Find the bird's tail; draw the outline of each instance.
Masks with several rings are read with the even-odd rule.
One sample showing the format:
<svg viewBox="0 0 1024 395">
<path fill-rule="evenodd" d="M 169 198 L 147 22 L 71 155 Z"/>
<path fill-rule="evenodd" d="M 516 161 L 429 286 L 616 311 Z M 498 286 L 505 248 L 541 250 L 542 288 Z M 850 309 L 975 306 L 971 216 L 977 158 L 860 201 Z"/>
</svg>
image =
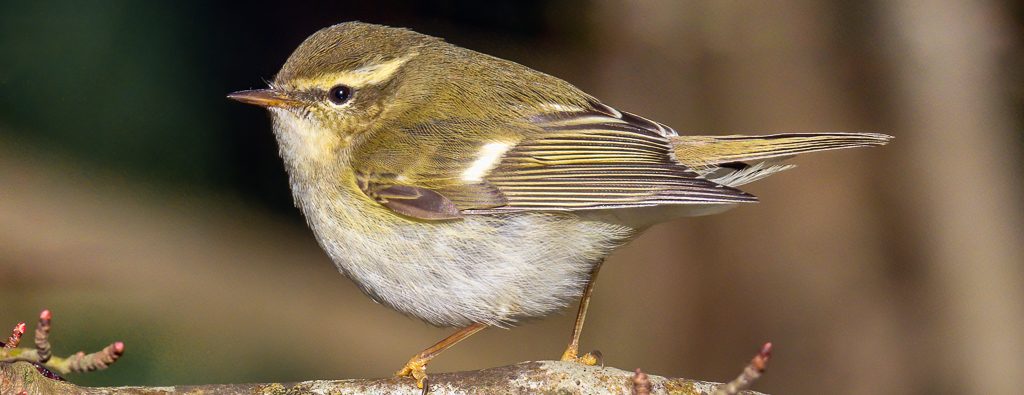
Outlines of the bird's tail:
<svg viewBox="0 0 1024 395">
<path fill-rule="evenodd" d="M 794 133 L 757 136 L 732 135 L 728 136 L 678 136 L 672 138 L 673 149 L 678 161 L 711 180 L 727 186 L 738 186 L 793 167 L 793 165 L 780 164 L 783 160 L 798 154 L 826 150 L 884 145 L 892 140 L 892 136 L 875 133 Z"/>
</svg>

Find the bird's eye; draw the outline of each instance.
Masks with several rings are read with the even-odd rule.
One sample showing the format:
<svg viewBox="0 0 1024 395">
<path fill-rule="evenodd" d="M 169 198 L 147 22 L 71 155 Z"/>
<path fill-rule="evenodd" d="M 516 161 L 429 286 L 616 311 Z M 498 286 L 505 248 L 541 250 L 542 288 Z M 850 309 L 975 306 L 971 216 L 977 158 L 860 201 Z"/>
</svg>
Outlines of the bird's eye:
<svg viewBox="0 0 1024 395">
<path fill-rule="evenodd" d="M 344 104 L 346 102 L 350 99 L 352 94 L 352 90 L 350 87 L 343 85 L 336 85 L 329 90 L 327 96 L 330 101 L 335 104 L 338 105 Z"/>
</svg>

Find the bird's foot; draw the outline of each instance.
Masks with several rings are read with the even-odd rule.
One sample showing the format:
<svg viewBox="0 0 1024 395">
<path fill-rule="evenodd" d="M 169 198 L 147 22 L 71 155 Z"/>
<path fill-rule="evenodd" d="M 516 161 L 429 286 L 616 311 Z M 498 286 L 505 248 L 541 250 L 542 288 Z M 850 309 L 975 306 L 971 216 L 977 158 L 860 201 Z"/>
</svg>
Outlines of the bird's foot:
<svg viewBox="0 0 1024 395">
<path fill-rule="evenodd" d="M 595 350 L 578 356 L 578 349 L 569 348 L 562 354 L 561 361 L 575 362 L 590 366 L 594 366 L 600 364 L 602 360 L 602 355 L 600 351 Z"/>
<path fill-rule="evenodd" d="M 426 371 L 426 366 L 427 360 L 416 357 L 411 358 L 402 369 L 396 372 L 396 377 L 411 377 L 416 380 L 417 388 L 423 389 L 427 378 Z"/>
</svg>

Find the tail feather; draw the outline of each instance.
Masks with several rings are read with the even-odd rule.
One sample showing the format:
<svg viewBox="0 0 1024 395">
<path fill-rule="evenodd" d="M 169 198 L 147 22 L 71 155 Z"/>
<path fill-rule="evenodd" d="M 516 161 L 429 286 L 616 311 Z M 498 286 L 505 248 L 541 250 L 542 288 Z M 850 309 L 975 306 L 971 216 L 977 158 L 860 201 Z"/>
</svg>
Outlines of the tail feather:
<svg viewBox="0 0 1024 395">
<path fill-rule="evenodd" d="M 674 136 L 672 142 L 677 160 L 693 169 L 733 162 L 748 162 L 795 155 L 810 152 L 835 149 L 884 145 L 891 141 L 891 136 L 875 133 L 794 133 L 757 136 Z"/>
<path fill-rule="evenodd" d="M 727 186 L 738 186 L 793 167 L 779 164 L 783 159 L 799 154 L 827 150 L 885 145 L 892 140 L 892 136 L 875 133 L 794 133 L 757 136 L 673 136 L 672 141 L 673 149 L 677 160 L 707 178 Z"/>
</svg>

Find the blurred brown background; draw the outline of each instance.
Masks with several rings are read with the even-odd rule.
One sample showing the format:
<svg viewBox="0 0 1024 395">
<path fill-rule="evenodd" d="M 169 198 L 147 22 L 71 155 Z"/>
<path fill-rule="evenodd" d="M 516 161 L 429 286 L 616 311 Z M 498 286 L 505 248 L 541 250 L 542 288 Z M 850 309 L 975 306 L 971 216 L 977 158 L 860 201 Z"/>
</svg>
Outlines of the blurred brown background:
<svg viewBox="0 0 1024 395">
<path fill-rule="evenodd" d="M 0 325 L 31 321 L 43 307 L 54 310 L 54 345 L 59 354 L 96 349 L 115 339 L 127 342 L 127 356 L 110 370 L 70 378 L 87 385 L 143 385 L 296 380 L 390 375 L 412 354 L 451 332 L 422 324 L 369 301 L 333 269 L 292 205 L 265 113 L 222 98 L 231 91 L 262 86 L 304 37 L 321 27 L 350 19 L 404 26 L 560 76 L 616 106 L 666 123 L 685 133 L 763 133 L 781 131 L 881 131 L 897 137 L 885 148 L 816 154 L 796 160 L 798 168 L 748 186 L 763 202 L 717 215 L 662 224 L 613 256 L 600 277 L 582 347 L 601 350 L 609 366 L 718 381 L 730 380 L 766 339 L 777 345 L 769 372 L 756 388 L 769 393 L 1016 393 L 1024 366 L 1024 332 L 1021 156 L 1024 119 L 1024 9 L 1019 3 L 941 1 L 633 2 L 339 2 L 233 6 L 186 2 L 0 2 L 0 306 Z M 569 335 L 574 310 L 510 330 L 488 330 L 447 352 L 431 366 L 431 372 L 470 369 L 559 356 Z"/>
</svg>

